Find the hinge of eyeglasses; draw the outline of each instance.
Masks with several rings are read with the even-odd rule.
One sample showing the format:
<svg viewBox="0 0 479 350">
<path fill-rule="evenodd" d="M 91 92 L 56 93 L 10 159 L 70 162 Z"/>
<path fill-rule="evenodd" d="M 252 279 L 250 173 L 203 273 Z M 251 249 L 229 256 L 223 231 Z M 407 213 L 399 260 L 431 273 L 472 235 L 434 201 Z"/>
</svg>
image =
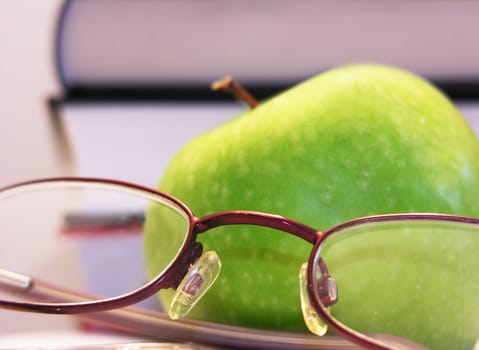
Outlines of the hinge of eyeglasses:
<svg viewBox="0 0 479 350">
<path fill-rule="evenodd" d="M 5 287 L 12 288 L 27 290 L 31 288 L 33 284 L 33 280 L 28 276 L 20 274 L 10 271 L 4 269 L 0 269 L 0 285 L 4 285 Z"/>
</svg>

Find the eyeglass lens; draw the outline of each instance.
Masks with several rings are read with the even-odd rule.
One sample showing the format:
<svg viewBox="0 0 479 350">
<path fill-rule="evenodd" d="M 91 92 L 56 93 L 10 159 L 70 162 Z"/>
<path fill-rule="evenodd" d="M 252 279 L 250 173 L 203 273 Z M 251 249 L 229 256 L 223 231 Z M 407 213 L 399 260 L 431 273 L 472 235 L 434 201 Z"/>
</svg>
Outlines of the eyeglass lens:
<svg viewBox="0 0 479 350">
<path fill-rule="evenodd" d="M 330 275 L 337 284 L 338 300 L 330 309 L 331 315 L 340 323 L 359 333 L 377 333 L 395 335 L 409 339 L 433 349 L 472 349 L 479 338 L 479 225 L 475 224 L 444 220 L 395 220 L 366 223 L 348 227 L 331 235 L 324 241 L 317 254 L 314 274 L 316 279 L 322 277 L 318 262 L 321 258 L 327 266 Z"/>
<path fill-rule="evenodd" d="M 0 258 L 1 276 L 30 276 L 60 287 L 103 297 L 116 297 L 135 290 L 163 271 L 175 258 L 184 243 L 189 227 L 189 220 L 184 212 L 168 199 L 125 186 L 88 183 L 42 183 L 0 192 L 0 243 L 2 247 Z M 18 301 L 48 301 L 42 300 L 30 300 L 33 296 L 28 293 L 12 293 L 4 288 L 0 288 L 0 299 Z M 143 249 L 143 231 L 154 232 L 159 244 Z M 150 255 L 161 256 L 155 270 L 147 274 L 146 261 Z M 162 228 L 167 227 L 166 235 L 155 231 L 156 217 L 163 219 Z M 154 219 L 144 221 L 149 214 Z M 47 300 L 51 302 L 61 302 L 61 300 Z M 150 225 L 147 230 L 144 225 Z"/>
</svg>

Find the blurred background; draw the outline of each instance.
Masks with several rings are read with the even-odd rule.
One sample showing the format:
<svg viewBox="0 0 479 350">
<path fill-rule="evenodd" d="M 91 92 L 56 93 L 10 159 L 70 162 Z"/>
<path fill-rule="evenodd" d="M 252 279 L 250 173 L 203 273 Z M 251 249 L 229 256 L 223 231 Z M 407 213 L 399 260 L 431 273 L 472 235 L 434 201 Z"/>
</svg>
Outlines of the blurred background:
<svg viewBox="0 0 479 350">
<path fill-rule="evenodd" d="M 292 2 L 286 1 L 232 2 L 225 4 L 220 1 L 136 1 L 136 5 L 120 0 L 83 1 L 83 6 L 73 0 L 71 15 L 68 19 L 62 49 L 58 49 L 59 22 L 66 3 L 62 0 L 0 0 L 0 78 L 2 82 L 0 101 L 0 113 L 2 120 L 0 144 L 0 184 L 36 177 L 71 173 L 72 169 L 59 146 L 60 139 L 49 111 L 48 99 L 66 97 L 69 89 L 90 84 L 94 87 L 107 85 L 107 95 L 118 84 L 126 88 L 135 101 L 134 86 L 186 86 L 195 99 L 201 98 L 211 81 L 225 74 L 233 74 L 249 87 L 261 87 L 259 95 L 273 93 L 316 73 L 336 65 L 360 61 L 372 61 L 395 64 L 447 85 L 449 93 L 462 101 L 474 102 L 474 84 L 479 74 L 479 48 L 477 44 L 477 16 L 479 5 L 473 1 L 405 1 L 384 3 L 380 1 L 311 1 Z M 160 89 L 149 89 L 143 99 L 150 102 L 162 98 Z M 63 55 L 63 76 L 59 76 L 58 51 Z"/>
<path fill-rule="evenodd" d="M 61 175 L 67 172 L 60 157 L 52 127 L 47 101 L 48 96 L 61 93 L 61 86 L 55 71 L 54 58 L 54 35 L 62 2 L 58 0 L 31 1 L 0 0 L 0 121 L 1 125 L 0 148 L 0 186 L 30 178 Z M 50 329 L 63 329 L 70 324 L 68 318 L 41 317 L 36 315 L 20 314 L 0 310 L 0 340 L 9 334 L 19 331 Z M 24 244 L 11 237 L 12 247 L 16 244 Z M 41 246 L 40 241 L 32 237 L 32 243 Z M 7 248 L 2 246 L 1 251 Z"/>
<path fill-rule="evenodd" d="M 61 174 L 64 170 L 56 149 L 46 101 L 49 95 L 61 93 L 61 88 L 55 70 L 54 59 L 54 35 L 62 0 L 28 1 L 0 0 L 0 80 L 2 84 L 0 102 L 1 129 L 0 146 L 0 162 L 2 166 L 0 173 L 0 181 L 2 185 L 23 179 L 41 176 L 51 176 Z"/>
<path fill-rule="evenodd" d="M 266 1 L 226 2 L 215 0 L 200 1 L 100 0 L 67 1 L 59 0 L 0 0 L 0 186 L 32 178 L 68 175 L 104 176 L 133 181 L 154 187 L 164 168 L 177 149 L 191 137 L 240 113 L 245 107 L 224 94 L 209 92 L 209 84 L 215 79 L 231 73 L 260 98 L 269 96 L 305 78 L 337 65 L 358 62 L 377 62 L 397 65 L 423 75 L 439 85 L 458 104 L 479 134 L 479 47 L 477 43 L 479 28 L 479 3 L 472 1 L 403 1 L 399 2 L 365 1 Z M 67 317 L 21 314 L 0 310 L 0 336 L 17 332 L 66 329 L 76 325 Z M 41 244 L 41 237 L 34 237 L 29 244 Z M 11 244 L 25 244 L 12 239 Z"/>
</svg>

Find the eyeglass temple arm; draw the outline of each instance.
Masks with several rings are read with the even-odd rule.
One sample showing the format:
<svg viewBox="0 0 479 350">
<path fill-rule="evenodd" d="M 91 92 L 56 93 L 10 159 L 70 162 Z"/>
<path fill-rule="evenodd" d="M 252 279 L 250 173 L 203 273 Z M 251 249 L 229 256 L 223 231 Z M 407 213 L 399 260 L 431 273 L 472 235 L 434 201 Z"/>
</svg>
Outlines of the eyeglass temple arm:
<svg viewBox="0 0 479 350">
<path fill-rule="evenodd" d="M 32 279 L 28 276 L 23 275 L 18 273 L 0 268 L 0 288 L 6 288 L 16 290 L 25 291 L 30 289 L 33 283 Z"/>
<path fill-rule="evenodd" d="M 301 333 L 261 330 L 235 326 L 225 325 L 195 320 L 172 321 L 166 313 L 130 307 L 110 311 L 75 315 L 78 318 L 113 329 L 147 337 L 153 340 L 170 340 L 186 342 L 194 342 L 213 345 L 228 346 L 240 348 L 285 349 L 357 349 L 356 345 L 337 336 L 331 336 L 320 338 L 311 334 Z M 17 274 L 0 268 L 0 289 L 19 295 L 23 294 L 33 300 L 54 300 L 66 303 L 80 300 L 82 296 L 76 293 L 62 290 L 27 276 Z M 29 279 L 28 289 L 17 283 L 16 278 L 10 279 L 14 275 Z M 28 311 L 35 312 L 34 303 L 31 308 L 14 308 L 18 311 Z M 0 307 L 8 308 L 8 305 L 1 303 Z"/>
<path fill-rule="evenodd" d="M 358 345 L 354 344 L 339 336 L 329 335 L 321 337 L 305 333 L 267 330 L 220 324 L 197 320 L 187 320 L 175 321 L 170 319 L 166 313 L 131 307 L 109 311 L 74 315 L 79 318 L 112 329 L 120 330 L 131 334 L 145 336 L 152 340 L 188 342 L 207 344 L 214 346 L 230 346 L 235 348 L 254 349 L 301 349 L 308 350 L 335 349 L 340 350 L 359 349 Z M 66 303 L 88 299 L 81 294 L 59 289 L 43 282 L 35 280 L 31 277 L 0 269 L 0 289 L 37 300 L 54 300 Z M 410 349 L 424 349 L 401 338 L 385 335 L 378 335 L 377 338 L 385 340 L 392 344 L 406 346 Z M 25 278 L 29 280 L 28 286 L 18 284 L 16 279 L 4 279 L 5 276 L 13 276 Z M 35 305 L 29 303 L 30 307 L 18 308 L 12 308 L 18 311 L 25 311 L 36 312 Z M 0 303 L 0 307 L 8 308 L 7 303 Z"/>
</svg>

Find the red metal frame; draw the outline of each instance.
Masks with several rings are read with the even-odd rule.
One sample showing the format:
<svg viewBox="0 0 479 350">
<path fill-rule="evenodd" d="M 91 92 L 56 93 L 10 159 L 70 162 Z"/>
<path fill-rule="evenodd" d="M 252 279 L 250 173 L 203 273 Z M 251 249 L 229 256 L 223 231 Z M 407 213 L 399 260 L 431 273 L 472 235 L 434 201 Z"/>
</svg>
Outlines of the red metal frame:
<svg viewBox="0 0 479 350">
<path fill-rule="evenodd" d="M 42 313 L 63 314 L 87 314 L 96 313 L 94 319 L 102 318 L 100 311 L 118 310 L 137 303 L 157 293 L 160 289 L 169 288 L 174 288 L 184 275 L 188 267 L 198 256 L 200 248 L 196 242 L 197 235 L 205 232 L 215 227 L 226 225 L 251 225 L 264 226 L 295 235 L 311 243 L 313 247 L 309 260 L 308 269 L 308 287 L 311 301 L 321 318 L 339 335 L 360 346 L 371 349 L 389 349 L 391 348 L 370 336 L 357 333 L 338 322 L 328 313 L 313 290 L 313 272 L 314 260 L 321 245 L 329 236 L 339 233 L 346 228 L 366 223 L 407 220 L 427 220 L 444 221 L 479 224 L 479 219 L 448 215 L 436 214 L 401 214 L 374 216 L 357 219 L 336 226 L 322 233 L 308 226 L 281 216 L 258 212 L 242 211 L 232 211 L 217 213 L 201 218 L 195 217 L 188 207 L 176 198 L 153 189 L 134 184 L 121 181 L 105 179 L 64 177 L 34 180 L 5 187 L 0 190 L 0 196 L 8 191 L 15 191 L 37 186 L 41 187 L 69 185 L 110 186 L 133 190 L 147 196 L 165 199 L 184 212 L 189 219 L 190 225 L 185 241 L 178 254 L 176 259 L 163 273 L 147 284 L 138 289 L 119 297 L 100 300 L 89 301 L 87 296 L 82 302 L 70 302 L 71 296 L 76 294 L 69 291 L 62 291 L 53 286 L 33 280 L 31 288 L 40 294 L 42 290 L 46 297 L 53 293 L 63 293 L 65 303 L 33 303 L 0 300 L 0 307 L 13 310 Z M 422 348 L 416 344 L 400 340 L 411 348 Z M 142 333 L 142 329 L 136 329 L 133 321 L 130 330 Z M 209 324 L 209 327 L 220 329 L 225 325 Z M 320 337 L 314 347 L 319 349 Z M 130 318 L 135 322 L 135 312 Z M 158 318 L 165 317 L 158 313 Z M 181 322 L 174 323 L 181 327 Z M 271 332 L 272 336 L 279 333 Z M 224 339 L 221 344 L 227 343 Z M 249 340 L 254 342 L 254 337 Z M 149 327 L 143 326 L 143 330 Z"/>
</svg>

